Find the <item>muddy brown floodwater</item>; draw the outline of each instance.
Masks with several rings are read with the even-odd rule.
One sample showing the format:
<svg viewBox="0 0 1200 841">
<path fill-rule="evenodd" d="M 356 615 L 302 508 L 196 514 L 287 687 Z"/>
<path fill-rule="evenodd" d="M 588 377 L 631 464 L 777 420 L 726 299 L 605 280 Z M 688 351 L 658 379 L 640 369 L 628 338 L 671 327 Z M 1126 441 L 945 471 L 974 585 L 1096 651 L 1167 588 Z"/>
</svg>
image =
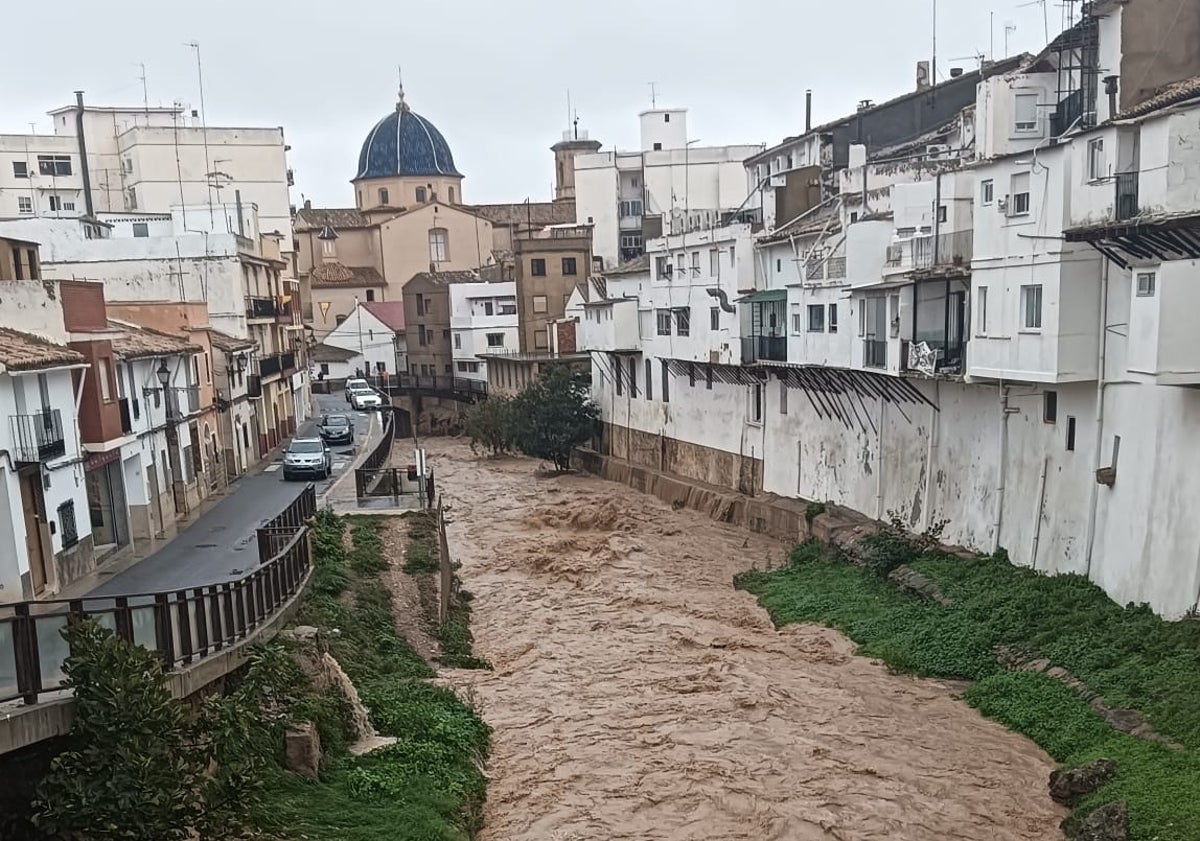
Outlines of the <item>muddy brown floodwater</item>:
<svg viewBox="0 0 1200 841">
<path fill-rule="evenodd" d="M 545 477 L 536 461 L 476 459 L 460 441 L 434 440 L 426 445 L 451 512 L 450 543 L 466 587 L 472 591 L 477 652 L 493 661 L 495 673 L 451 672 L 449 681 L 472 697 L 495 732 L 483 841 L 740 840 L 887 839 L 891 841 L 1061 839 L 1057 826 L 1064 814 L 1045 794 L 1052 761 L 1032 743 L 977 714 L 942 684 L 889 674 L 883 666 L 853 654 L 854 644 L 836 632 L 813 626 L 775 628 L 753 598 L 732 588 L 732 575 L 751 566 L 783 561 L 783 545 L 666 505 L 619 485 L 588 476 Z"/>
</svg>

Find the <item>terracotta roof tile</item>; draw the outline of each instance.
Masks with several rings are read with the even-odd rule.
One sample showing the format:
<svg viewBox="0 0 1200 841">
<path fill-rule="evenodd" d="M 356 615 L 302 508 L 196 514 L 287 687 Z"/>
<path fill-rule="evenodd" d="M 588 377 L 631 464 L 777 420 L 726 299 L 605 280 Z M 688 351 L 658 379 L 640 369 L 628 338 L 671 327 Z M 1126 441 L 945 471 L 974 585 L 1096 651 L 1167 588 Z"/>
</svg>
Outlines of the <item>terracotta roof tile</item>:
<svg viewBox="0 0 1200 841">
<path fill-rule="evenodd" d="M 353 352 L 342 348 L 321 343 L 312 347 L 310 353 L 311 359 L 315 362 L 346 362 L 358 355 Z"/>
<path fill-rule="evenodd" d="M 392 301 L 388 302 L 363 302 L 362 306 L 392 331 L 401 332 L 405 331 L 405 323 L 403 303 L 399 301 Z"/>
<path fill-rule="evenodd" d="M 344 287 L 386 287 L 386 281 L 374 267 L 349 267 L 337 262 L 333 262 L 314 267 L 310 273 L 313 288 Z"/>
<path fill-rule="evenodd" d="M 481 216 L 498 225 L 527 225 L 540 226 L 574 223 L 576 219 L 575 201 L 561 201 L 559 202 L 539 202 L 504 204 L 466 205 L 462 208 Z"/>
<path fill-rule="evenodd" d="M 26 371 L 80 363 L 85 361 L 82 355 L 69 347 L 55 343 L 37 336 L 6 328 L 0 328 L 0 362 L 10 371 Z"/>
<path fill-rule="evenodd" d="M 335 230 L 369 227 L 373 224 L 369 218 L 354 208 L 302 208 L 297 212 L 294 228 L 297 232 L 323 229 L 326 224 L 331 225 Z"/>
<path fill-rule="evenodd" d="M 1153 96 L 1117 115 L 1116 120 L 1131 119 L 1148 115 L 1158 110 L 1196 98 L 1200 98 L 1200 76 L 1178 81 L 1160 88 Z"/>
<path fill-rule="evenodd" d="M 210 341 L 214 348 L 229 353 L 250 349 L 255 347 L 255 343 L 249 339 L 236 337 L 211 328 L 207 328 L 210 337 Z"/>
<path fill-rule="evenodd" d="M 123 331 L 125 335 L 121 338 L 113 340 L 112 344 L 117 357 L 124 359 L 139 359 L 167 355 L 200 353 L 202 349 L 180 337 L 147 328 L 128 322 L 110 320 L 109 325 L 111 329 Z"/>
</svg>

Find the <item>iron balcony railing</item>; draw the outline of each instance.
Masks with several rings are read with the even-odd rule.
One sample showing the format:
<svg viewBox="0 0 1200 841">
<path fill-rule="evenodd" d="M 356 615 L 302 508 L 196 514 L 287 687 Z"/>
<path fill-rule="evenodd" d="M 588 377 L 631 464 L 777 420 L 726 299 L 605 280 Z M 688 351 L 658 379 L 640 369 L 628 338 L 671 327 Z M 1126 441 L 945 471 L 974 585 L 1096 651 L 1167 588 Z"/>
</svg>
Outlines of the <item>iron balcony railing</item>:
<svg viewBox="0 0 1200 841">
<path fill-rule="evenodd" d="M 912 240 L 914 269 L 930 269 L 936 267 L 969 266 L 973 256 L 973 229 L 935 235 L 918 236 Z"/>
<path fill-rule="evenodd" d="M 15 415 L 10 418 L 13 442 L 13 456 L 17 462 L 38 463 L 64 456 L 67 451 L 60 410 L 52 409 L 33 414 Z"/>
<path fill-rule="evenodd" d="M 260 376 L 251 374 L 246 377 L 247 396 L 251 398 L 258 398 L 262 397 L 262 381 Z"/>
<path fill-rule="evenodd" d="M 247 317 L 253 319 L 269 319 L 276 318 L 279 313 L 279 308 L 275 299 L 268 297 L 246 297 L 246 309 Z"/>
<path fill-rule="evenodd" d="M 294 352 L 288 352 L 279 355 L 281 372 L 285 374 L 295 373 L 296 368 L 296 356 Z"/>
<path fill-rule="evenodd" d="M 864 367 L 875 368 L 886 368 L 887 364 L 887 340 L 864 339 Z"/>
<path fill-rule="evenodd" d="M 742 347 L 742 364 L 750 364 L 761 361 L 768 361 L 787 362 L 787 342 L 786 337 L 768 337 L 757 336 L 753 337 L 743 337 L 741 341 Z"/>
<path fill-rule="evenodd" d="M 188 385 L 190 386 L 174 387 L 169 388 L 167 408 L 170 415 L 177 418 L 186 417 L 196 414 L 201 410 L 199 385 Z"/>
<path fill-rule="evenodd" d="M 404 392 L 413 391 L 451 392 L 475 395 L 486 398 L 488 391 L 487 383 L 481 380 L 445 375 L 417 375 L 406 373 L 401 373 L 389 378 L 387 384 L 375 383 L 394 396 Z"/>
<path fill-rule="evenodd" d="M 1136 172 L 1118 173 L 1115 177 L 1115 188 L 1116 192 L 1115 207 L 1116 222 L 1132 219 L 1139 215 L 1139 179 L 1140 173 Z"/>
<path fill-rule="evenodd" d="M 264 379 L 279 375 L 282 370 L 280 354 L 263 357 L 259 362 L 260 376 Z"/>
</svg>

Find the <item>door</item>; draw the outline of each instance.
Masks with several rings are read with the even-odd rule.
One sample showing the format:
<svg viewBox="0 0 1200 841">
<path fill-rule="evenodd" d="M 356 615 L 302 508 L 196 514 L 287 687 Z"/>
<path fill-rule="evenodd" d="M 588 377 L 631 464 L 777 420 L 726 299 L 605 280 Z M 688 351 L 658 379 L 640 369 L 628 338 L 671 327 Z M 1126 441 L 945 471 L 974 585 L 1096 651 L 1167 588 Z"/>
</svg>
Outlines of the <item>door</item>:
<svg viewBox="0 0 1200 841">
<path fill-rule="evenodd" d="M 152 503 L 149 507 L 150 512 L 152 535 L 157 536 L 163 533 L 164 527 L 163 522 L 162 499 L 162 493 L 159 481 L 157 466 L 153 461 L 146 465 L 147 477 L 150 492 L 152 496 Z"/>
<path fill-rule="evenodd" d="M 952 365 L 958 365 L 962 362 L 965 339 L 966 311 L 966 293 L 962 290 L 951 292 L 947 300 L 948 314 L 947 312 L 946 363 Z"/>
<path fill-rule="evenodd" d="M 31 583 L 35 597 L 45 591 L 47 577 L 46 562 L 46 554 L 41 525 L 44 519 L 41 512 L 42 500 L 40 477 L 36 472 L 23 473 L 20 478 L 20 488 L 26 533 L 27 552 L 31 576 Z"/>
<path fill-rule="evenodd" d="M 886 367 L 887 336 L 888 338 L 887 299 L 881 296 L 864 298 L 863 306 L 864 366 L 878 368 Z"/>
</svg>

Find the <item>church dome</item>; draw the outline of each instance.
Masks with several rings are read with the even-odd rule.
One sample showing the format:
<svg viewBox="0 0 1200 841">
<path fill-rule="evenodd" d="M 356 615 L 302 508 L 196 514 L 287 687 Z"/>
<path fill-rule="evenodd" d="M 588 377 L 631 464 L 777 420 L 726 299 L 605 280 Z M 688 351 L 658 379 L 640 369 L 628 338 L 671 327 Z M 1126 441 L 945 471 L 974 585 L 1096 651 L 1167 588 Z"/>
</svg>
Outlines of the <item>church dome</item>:
<svg viewBox="0 0 1200 841">
<path fill-rule="evenodd" d="M 455 167 L 451 151 L 443 136 L 432 123 L 409 109 L 402 96 L 396 109 L 377 123 L 365 139 L 360 154 L 357 174 L 353 180 L 405 176 L 439 176 L 462 177 Z"/>
</svg>

